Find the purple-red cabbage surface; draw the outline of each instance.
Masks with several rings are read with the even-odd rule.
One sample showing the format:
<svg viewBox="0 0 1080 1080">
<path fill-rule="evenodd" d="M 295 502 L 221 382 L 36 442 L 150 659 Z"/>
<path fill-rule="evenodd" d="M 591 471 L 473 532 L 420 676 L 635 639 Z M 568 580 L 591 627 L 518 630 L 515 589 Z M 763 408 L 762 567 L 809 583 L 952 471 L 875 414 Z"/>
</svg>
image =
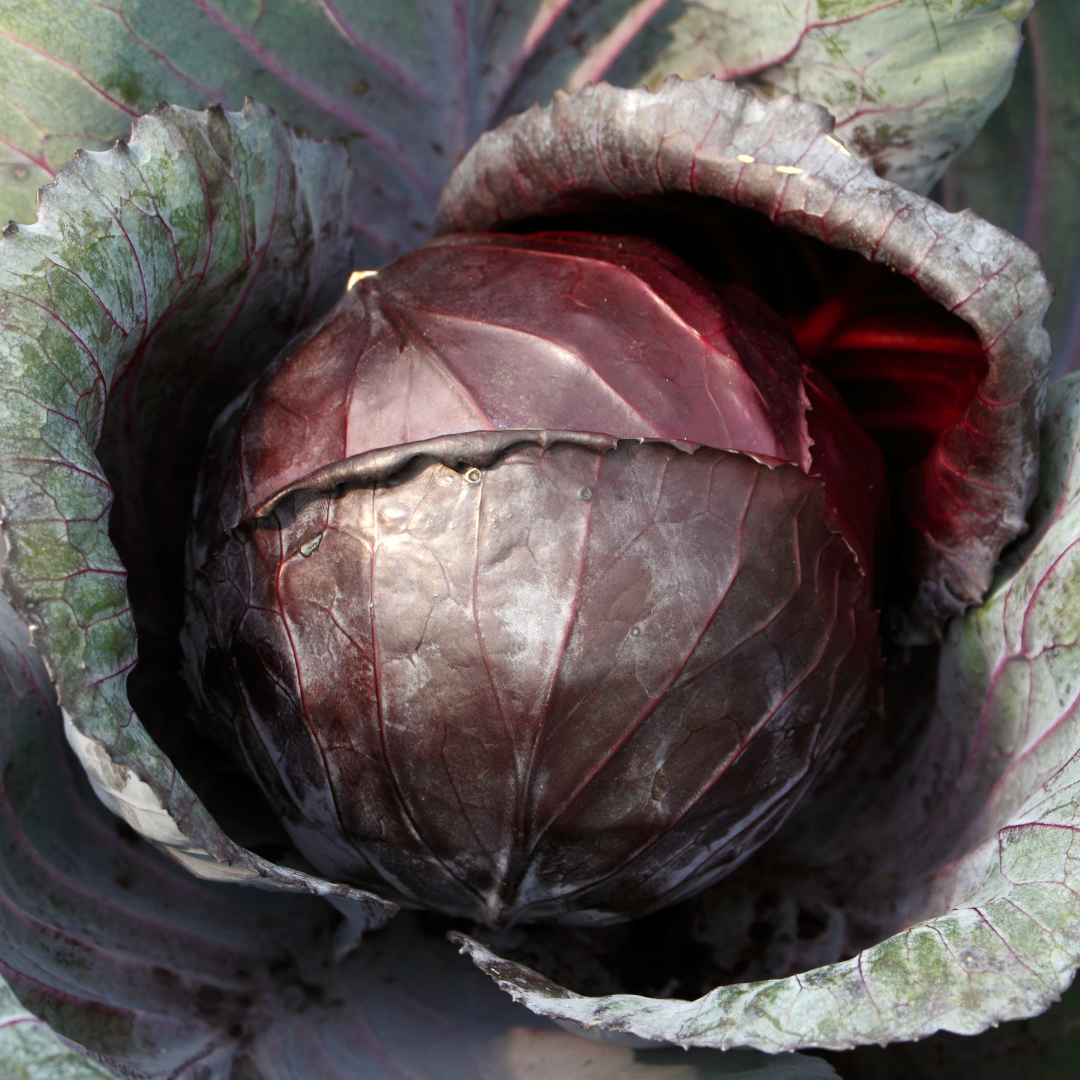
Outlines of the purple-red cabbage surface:
<svg viewBox="0 0 1080 1080">
<path fill-rule="evenodd" d="M 826 381 L 808 370 L 779 319 L 745 289 L 710 286 L 664 248 L 645 240 L 555 233 L 521 237 L 481 234 L 442 238 L 363 280 L 320 325 L 284 354 L 220 421 L 204 463 L 193 530 L 187 639 L 191 675 L 208 721 L 239 751 L 314 866 L 412 903 L 501 925 L 528 920 L 610 921 L 635 916 L 686 896 L 729 871 L 773 833 L 827 761 L 872 691 L 879 658 L 872 570 L 886 485 L 881 454 Z M 464 448 L 509 430 L 521 435 L 473 458 Z M 375 466 L 383 448 L 397 448 L 393 476 Z"/>
</svg>

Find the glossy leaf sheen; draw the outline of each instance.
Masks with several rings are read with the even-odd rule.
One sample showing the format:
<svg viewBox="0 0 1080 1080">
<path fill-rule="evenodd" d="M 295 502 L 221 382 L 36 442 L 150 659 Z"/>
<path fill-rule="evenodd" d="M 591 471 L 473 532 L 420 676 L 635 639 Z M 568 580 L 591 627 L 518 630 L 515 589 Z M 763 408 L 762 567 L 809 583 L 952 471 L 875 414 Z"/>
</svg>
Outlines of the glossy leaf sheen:
<svg viewBox="0 0 1080 1080">
<path fill-rule="evenodd" d="M 192 556 L 194 601 L 187 631 L 191 686 L 261 780 L 314 864 L 452 914 L 470 914 L 496 924 L 559 915 L 587 922 L 616 919 L 674 901 L 737 864 L 774 829 L 823 763 L 875 677 L 876 649 L 867 557 L 885 481 L 859 491 L 863 473 L 830 458 L 822 492 L 805 422 L 804 367 L 775 316 L 739 292 L 731 306 L 669 252 L 647 241 L 571 234 L 446 237 L 362 280 L 328 319 L 287 352 L 221 420 L 204 462 Z M 838 403 L 829 419 L 871 466 L 877 451 Z M 515 428 L 536 429 L 540 446 L 478 456 L 470 444 L 503 446 Z M 843 539 L 831 485 L 839 485 L 856 532 Z M 582 435 L 592 426 L 681 448 Z M 443 467 L 412 478 L 427 456 Z M 395 459 L 404 479 L 385 475 Z"/>
<path fill-rule="evenodd" d="M 46 115 L 47 110 L 40 112 L 37 98 L 42 87 L 56 86 L 58 78 L 56 67 L 48 55 L 41 55 L 31 60 L 28 55 L 34 50 L 25 50 L 22 44 L 5 38 L 4 45 L 10 45 L 22 59 L 3 68 L 7 72 L 15 72 L 18 79 L 30 87 L 26 94 L 19 88 L 19 108 L 8 114 L 17 123 L 25 123 L 23 117 L 30 116 L 32 120 L 45 120 L 37 130 L 33 130 L 33 123 L 26 123 L 26 130 L 34 140 L 45 131 L 45 146 L 52 158 L 44 163 L 51 169 L 70 152 L 70 147 L 85 142 L 87 138 L 102 136 L 106 138 L 123 131 L 126 120 L 122 109 L 111 109 L 104 95 L 100 95 L 94 80 L 94 72 L 88 73 L 76 64 L 62 95 L 56 95 L 55 103 L 67 111 L 66 121 L 81 114 L 93 114 L 94 123 L 85 125 L 91 135 L 82 134 L 83 127 L 76 124 L 55 124 Z M 81 32 L 83 27 L 73 25 L 73 39 L 85 43 L 86 49 L 100 49 L 110 65 L 119 60 L 116 66 L 123 76 L 131 73 L 133 51 L 129 52 L 119 42 L 123 35 L 111 35 L 107 32 Z M 146 16 L 146 27 L 135 27 L 135 36 L 140 30 L 159 28 L 166 38 L 172 34 L 174 41 L 192 41 L 208 67 L 214 63 L 214 49 L 204 49 L 210 30 L 185 37 L 183 32 L 174 33 L 172 25 L 150 4 L 140 4 L 133 14 Z M 47 44 L 68 64 L 71 55 L 65 60 L 68 26 L 65 19 L 70 8 L 67 4 L 61 18 L 52 12 L 41 17 L 42 36 L 39 41 L 30 43 L 40 46 Z M 273 1054 L 267 1059 L 281 1069 L 296 1067 L 302 1070 L 311 1070 L 324 1067 L 321 1060 L 316 1066 L 316 1056 L 309 1041 L 297 1038 L 291 1055 Z M 31 191 L 40 181 L 38 176 L 49 176 L 48 172 L 40 174 L 32 170 L 22 177 L 15 176 L 14 170 L 26 164 L 16 153 L 13 166 L 9 161 L 11 179 Z M 138 74 L 143 81 L 143 92 L 147 94 L 145 108 L 159 97 L 176 98 L 180 95 L 161 91 L 144 77 L 146 72 L 140 68 Z M 369 219 L 394 228 L 406 229 L 407 216 L 403 211 L 400 218 L 391 214 L 372 214 Z M 93 13 L 88 5 L 79 11 L 82 16 L 91 13 L 123 27 L 123 19 L 116 19 L 110 9 L 97 5 Z M 148 71 L 160 62 L 161 42 L 151 42 L 151 48 L 144 51 L 150 57 Z M 121 118 L 119 126 L 97 122 L 100 116 Z M 337 1067 L 348 1075 L 349 1068 L 339 1057 Z M 44 8 L 36 4 L 31 14 L 34 20 Z M 446 1000 L 457 998 L 457 991 L 451 988 L 445 996 Z M 289 50 L 295 50 L 295 36 L 291 35 L 288 42 Z M 292 1038 L 282 1029 L 275 1035 L 280 1039 Z M 110 92 L 116 90 L 122 97 L 126 92 L 125 88 L 110 87 Z M 238 65 L 238 83 L 243 81 L 242 65 Z M 5 83 L 5 93 L 12 95 L 11 83 Z M 458 1061 L 457 1050 L 445 1056 Z M 137 82 L 121 79 L 125 86 L 134 86 Z M 15 5 L 16 11 L 28 12 L 24 5 Z M 315 51 L 322 63 L 323 53 L 316 47 Z M 335 1049 L 340 1053 L 341 1041 L 335 1041 Z M 207 19 L 204 29 L 211 27 L 212 19 Z M 140 52 L 144 50 L 144 44 L 137 44 L 136 49 Z M 433 78 L 441 81 L 442 75 L 436 72 Z M 99 112 L 97 107 L 104 103 L 104 111 Z M 160 50 L 158 57 L 153 56 L 154 49 Z M 240 104 L 233 97 L 232 104 Z M 181 86 L 180 94 L 187 93 Z M 916 4 L 921 11 L 925 6 Z M 80 133 L 71 136 L 72 130 Z M 215 92 L 212 97 L 222 96 Z"/>
<path fill-rule="evenodd" d="M 324 463 L 374 449 L 464 431 L 526 427 L 611 432 L 621 437 L 652 438 L 738 450 L 810 467 L 802 361 L 784 334 L 763 317 L 742 320 L 759 334 L 749 341 L 730 308 L 674 256 L 649 241 L 575 234 L 525 237 L 451 236 L 397 260 L 357 286 L 328 322 L 276 375 L 261 378 L 239 434 L 242 475 L 229 479 L 245 500 L 235 519 L 277 489 Z"/>
<path fill-rule="evenodd" d="M 709 285 L 669 251 L 648 240 L 577 233 L 519 236 L 474 234 L 445 237 L 361 280 L 326 322 L 293 346 L 223 418 L 209 450 L 196 512 L 194 563 L 199 566 L 216 538 L 271 495 L 332 461 L 450 433 L 515 428 L 617 432 L 619 437 L 660 438 L 689 450 L 699 444 L 790 462 L 825 479 L 833 507 L 868 571 L 885 487 L 880 453 L 822 379 L 808 373 L 780 319 L 745 289 Z"/>
</svg>

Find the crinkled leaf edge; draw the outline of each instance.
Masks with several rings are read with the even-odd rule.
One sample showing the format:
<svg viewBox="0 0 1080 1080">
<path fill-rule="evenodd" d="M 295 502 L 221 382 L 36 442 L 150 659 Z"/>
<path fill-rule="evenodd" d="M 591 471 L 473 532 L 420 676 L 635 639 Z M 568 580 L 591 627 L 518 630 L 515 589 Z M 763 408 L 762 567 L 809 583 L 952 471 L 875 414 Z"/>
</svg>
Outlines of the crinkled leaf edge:
<svg viewBox="0 0 1080 1080">
<path fill-rule="evenodd" d="M 126 678 L 136 662 L 136 637 L 122 566 L 107 533 L 113 494 L 93 452 L 103 427 L 108 392 L 130 363 L 143 363 L 172 316 L 183 311 L 189 319 L 230 276 L 246 274 L 244 302 L 259 292 L 261 272 L 289 245 L 322 245 L 321 258 L 297 264 L 302 274 L 339 273 L 350 248 L 345 216 L 351 172 L 344 148 L 298 137 L 268 109 L 249 101 L 239 114 L 213 107 L 201 113 L 166 105 L 135 121 L 131 140 L 103 153 L 79 153 L 40 194 L 38 224 L 7 227 L 0 243 L 0 502 L 6 546 L 3 588 L 30 631 L 57 688 L 69 739 L 104 803 L 198 876 L 352 898 L 364 908 L 368 926 L 384 923 L 397 906 L 372 895 L 270 863 L 230 841 L 147 733 L 126 698 Z"/>
</svg>

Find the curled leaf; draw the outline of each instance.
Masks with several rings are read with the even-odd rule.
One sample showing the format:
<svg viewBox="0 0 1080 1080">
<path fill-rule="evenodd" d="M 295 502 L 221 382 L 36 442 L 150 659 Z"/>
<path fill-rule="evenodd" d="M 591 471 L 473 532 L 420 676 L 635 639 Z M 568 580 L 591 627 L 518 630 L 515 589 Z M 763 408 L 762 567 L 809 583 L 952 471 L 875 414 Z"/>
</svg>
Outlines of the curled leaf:
<svg viewBox="0 0 1080 1080">
<path fill-rule="evenodd" d="M 775 224 L 856 253 L 909 278 L 929 297 L 976 329 L 987 361 L 986 373 L 965 410 L 939 436 L 931 451 L 904 476 L 902 505 L 910 525 L 903 546 L 907 568 L 917 581 L 903 633 L 910 638 L 932 637 L 943 619 L 982 599 L 1001 548 L 1020 533 L 1036 481 L 1038 433 L 1049 363 L 1049 341 L 1041 323 L 1050 295 L 1035 254 L 1013 236 L 968 212 L 949 214 L 935 203 L 878 177 L 870 161 L 853 153 L 832 134 L 833 120 L 824 109 L 787 96 L 766 104 L 746 92 L 708 78 L 686 83 L 670 79 L 658 93 L 590 86 L 572 96 L 558 95 L 551 107 L 531 109 L 482 137 L 450 177 L 439 206 L 442 232 L 506 229 L 520 222 L 633 200 L 684 193 L 723 200 L 767 215 Z"/>
<path fill-rule="evenodd" d="M 298 138 L 265 109 L 251 104 L 240 115 L 165 107 L 135 123 L 132 141 L 101 154 L 81 154 L 41 196 L 38 225 L 8 227 L 0 244 L 0 500 L 7 551 L 3 588 L 28 626 L 56 684 L 72 744 L 110 806 L 199 875 L 282 888 L 349 895 L 351 890 L 275 865 L 230 841 L 149 736 L 127 701 L 128 678 L 136 662 L 135 635 L 124 570 L 108 534 L 119 527 L 111 483 L 132 494 L 149 489 L 148 502 L 122 512 L 141 521 L 163 494 L 160 469 L 175 446 L 159 421 L 164 408 L 172 418 L 221 391 L 221 368 L 199 382 L 209 358 L 254 327 L 275 327 L 267 312 L 288 305 L 286 336 L 319 298 L 325 275 L 340 282 L 348 247 L 334 213 L 346 200 L 347 175 L 344 151 Z M 159 519 L 127 561 L 154 560 L 155 545 L 170 543 Z M 275 343 L 272 329 L 254 350 L 233 349 L 231 363 L 258 362 Z M 359 893 L 373 925 L 393 914 L 394 905 Z M 108 479 L 95 453 L 100 443 L 115 466 Z M 151 449 L 135 463 L 131 447 L 142 436 Z M 150 372 L 155 378 L 149 402 L 138 381 Z M 168 396 L 187 391 L 186 407 Z"/>
</svg>

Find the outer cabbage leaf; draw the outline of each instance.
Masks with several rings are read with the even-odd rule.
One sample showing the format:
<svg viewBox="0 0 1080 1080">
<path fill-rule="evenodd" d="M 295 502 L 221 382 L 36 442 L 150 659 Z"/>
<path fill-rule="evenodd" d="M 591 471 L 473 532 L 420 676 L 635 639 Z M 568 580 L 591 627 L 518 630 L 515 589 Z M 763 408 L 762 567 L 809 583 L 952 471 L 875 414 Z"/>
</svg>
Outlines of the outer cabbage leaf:
<svg viewBox="0 0 1080 1080">
<path fill-rule="evenodd" d="M 212 406 L 212 387 L 196 377 L 219 347 L 229 363 L 260 362 L 315 304 L 326 280 L 341 282 L 349 249 L 339 214 L 348 190 L 344 152 L 297 138 L 266 110 L 252 105 L 239 115 L 165 108 L 137 124 L 133 141 L 104 154 L 81 154 L 41 196 L 39 225 L 8 227 L 0 244 L 0 496 L 7 553 L 3 587 L 34 636 L 58 690 L 69 737 L 104 802 L 198 875 L 348 896 L 350 891 L 271 864 L 230 842 L 146 732 L 128 702 L 125 685 L 136 660 L 134 627 L 121 564 L 107 534 L 113 495 L 96 457 L 110 391 L 131 370 L 157 373 L 160 407 L 179 413 L 178 390 Z M 395 906 L 358 893 L 373 925 L 390 916 Z M 112 439 L 115 458 L 131 459 L 130 442 Z M 264 331 L 256 345 L 243 348 L 254 327 Z M 116 473 L 132 487 L 133 467 Z"/>
<path fill-rule="evenodd" d="M 1076 916 L 1076 824 L 1080 802 L 1080 728 L 1077 724 L 1080 554 L 1080 375 L 1055 384 L 1043 433 L 1045 460 L 1031 539 L 1008 561 L 985 604 L 952 623 L 945 643 L 928 756 L 918 774 L 920 782 L 876 836 L 886 860 L 916 865 L 923 911 L 906 930 L 848 960 L 784 979 L 720 988 L 694 1002 L 624 996 L 582 997 L 462 936 L 458 941 L 513 997 L 543 1015 L 583 1025 L 686 1045 L 752 1046 L 773 1052 L 811 1046 L 839 1049 L 863 1043 L 911 1040 L 942 1030 L 974 1035 L 1002 1021 L 1040 1014 L 1070 985 L 1080 960 L 1080 921 Z M 897 821 L 908 822 L 912 836 L 895 831 Z"/>
<path fill-rule="evenodd" d="M 987 0 L 959 5 L 943 0 L 819 0 L 797 5 L 771 0 L 698 0 L 692 3 L 607 2 L 569 7 L 525 68 L 503 115 L 522 110 L 560 86 L 571 91 L 601 79 L 623 87 L 644 84 L 655 89 L 672 73 L 687 79 L 710 73 L 724 79 L 747 80 L 765 93 L 796 92 L 805 100 L 824 105 L 836 118 L 838 135 L 873 159 L 882 177 L 925 193 L 943 173 L 950 159 L 969 144 L 1008 90 L 1019 45 L 1018 25 L 1031 6 L 1028 0 Z"/>
<path fill-rule="evenodd" d="M 1072 1080 L 1080 1041 L 1077 1029 L 1077 1011 L 1080 1007 L 1080 984 L 1075 983 L 1047 1013 L 1033 1019 L 1008 1023 L 974 1038 L 943 1032 L 916 1043 L 896 1044 L 886 1047 L 863 1047 L 839 1053 L 823 1053 L 842 1073 L 845 1080 L 954 1080 L 958 1077 L 976 1077 L 980 1080 Z"/>
<path fill-rule="evenodd" d="M 251 3 L 151 0 L 4 0 L 0 7 L 0 218 L 32 221 L 34 193 L 78 147 L 101 150 L 160 99 L 197 109 L 218 101 L 235 110 L 249 93 L 312 135 L 345 139 L 361 182 L 353 188 L 353 224 L 373 262 L 411 248 L 429 229 L 440 187 L 453 164 L 492 121 L 565 89 L 603 78 L 622 85 L 659 82 L 665 74 L 751 76 L 767 87 L 794 89 L 835 112 L 846 136 L 875 157 L 880 168 L 901 183 L 925 189 L 976 132 L 1007 89 L 1019 44 L 1017 26 L 1031 0 L 980 0 L 957 6 L 942 0 L 816 0 L 801 6 L 755 0 L 608 0 L 572 6 L 567 0 L 516 0 L 512 3 L 334 0 L 302 5 L 286 0 Z"/>
</svg>

